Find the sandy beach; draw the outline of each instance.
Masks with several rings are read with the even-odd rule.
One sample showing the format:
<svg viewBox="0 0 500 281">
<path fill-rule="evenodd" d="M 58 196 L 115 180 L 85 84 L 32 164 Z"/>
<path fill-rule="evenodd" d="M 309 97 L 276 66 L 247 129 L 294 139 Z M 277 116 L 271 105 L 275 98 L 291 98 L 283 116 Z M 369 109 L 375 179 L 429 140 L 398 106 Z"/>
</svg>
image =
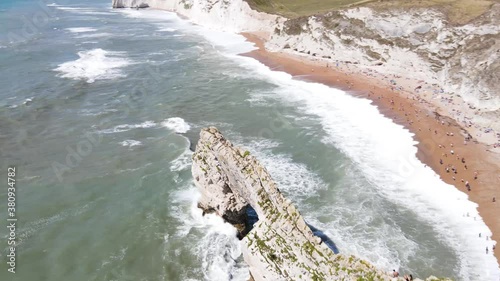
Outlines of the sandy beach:
<svg viewBox="0 0 500 281">
<path fill-rule="evenodd" d="M 265 51 L 263 35 L 244 33 L 245 37 L 256 45 L 259 49 L 243 55 L 255 58 L 272 69 L 289 73 L 297 79 L 320 83 L 347 91 L 353 95 L 369 99 L 377 106 L 382 114 L 414 133 L 418 149 L 417 157 L 424 163 L 429 166 L 447 183 L 468 194 L 470 200 L 477 203 L 480 215 L 493 233 L 492 237 L 477 233 L 477 239 L 500 241 L 500 156 L 498 149 L 491 146 L 496 136 L 481 133 L 484 128 L 475 127 L 465 117 L 466 113 L 473 115 L 473 111 L 465 112 L 468 104 L 456 100 L 452 101 L 444 97 L 439 98 L 439 85 L 428 85 L 423 81 L 401 81 L 400 77 L 381 76 L 374 72 L 359 69 L 354 65 L 341 65 L 334 61 L 317 60 L 313 61 L 303 57 L 286 53 L 273 53 Z M 494 254 L 500 264 L 500 250 L 493 251 L 491 245 L 486 254 Z M 415 94 L 424 88 L 428 89 L 427 93 Z M 471 215 L 470 220 L 478 219 Z M 449 112 L 453 112 L 455 116 L 450 116 Z M 468 133 L 463 127 L 468 127 Z M 466 212 L 463 216 L 470 216 Z"/>
</svg>

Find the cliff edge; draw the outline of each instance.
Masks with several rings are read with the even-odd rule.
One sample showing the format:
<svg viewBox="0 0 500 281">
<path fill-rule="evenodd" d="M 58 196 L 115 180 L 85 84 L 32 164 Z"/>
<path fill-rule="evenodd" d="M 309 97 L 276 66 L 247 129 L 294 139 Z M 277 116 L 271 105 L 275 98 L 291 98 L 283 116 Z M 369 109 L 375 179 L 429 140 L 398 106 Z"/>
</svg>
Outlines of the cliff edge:
<svg viewBox="0 0 500 281">
<path fill-rule="evenodd" d="M 242 240 L 242 250 L 244 259 L 249 265 L 251 274 L 256 281 L 263 280 L 335 280 L 339 279 L 354 280 L 361 278 L 368 280 L 389 280 L 389 277 L 366 262 L 351 256 L 337 255 L 313 233 L 291 201 L 285 198 L 267 171 L 249 151 L 245 151 L 233 146 L 215 127 L 201 130 L 200 138 L 193 156 L 192 174 L 196 184 L 203 195 L 198 205 L 206 211 L 214 212 L 234 224 L 244 224 L 246 220 L 246 209 L 251 206 L 257 213 L 259 220 Z"/>
<path fill-rule="evenodd" d="M 493 1 L 484 9 L 484 13 L 461 23 L 452 22 L 440 7 L 419 7 L 419 2 L 407 2 L 377 1 L 378 5 L 394 5 L 385 9 L 361 6 L 323 11 L 310 15 L 287 18 L 276 12 L 285 11 L 273 1 L 231 0 L 112 0 L 113 8 L 134 7 L 148 7 L 173 11 L 188 18 L 194 23 L 219 30 L 238 33 L 243 32 L 255 32 L 266 39 L 265 48 L 272 52 L 283 52 L 344 67 L 363 73 L 367 73 L 392 85 L 391 77 L 398 77 L 405 90 L 421 96 L 422 91 L 429 93 L 428 101 L 435 104 L 439 98 L 463 100 L 456 107 L 442 106 L 443 114 L 462 122 L 472 121 L 480 132 L 489 127 L 500 132 L 500 122 L 495 122 L 500 116 L 500 86 L 499 82 L 500 57 L 500 3 Z M 485 137 L 480 140 L 490 145 L 499 142 L 500 138 L 496 135 L 490 138 Z M 255 10 L 248 4 L 257 2 L 273 8 Z M 467 11 L 471 8 L 457 7 L 456 11 Z M 422 88 L 421 92 L 414 92 L 417 84 Z M 314 5 L 305 5 L 314 10 Z M 324 6 L 330 2 L 324 1 Z"/>
<path fill-rule="evenodd" d="M 253 208 L 259 217 L 250 232 L 242 231 L 242 254 L 255 281 L 268 280 L 404 280 L 400 278 L 393 278 L 365 261 L 352 256 L 334 253 L 319 236 L 315 236 L 299 212 L 289 199 L 285 198 L 267 171 L 250 152 L 234 146 L 214 126 L 201 131 L 200 138 L 193 156 L 192 174 L 196 185 L 203 194 L 198 205 L 207 212 L 214 212 L 239 228 L 247 223 L 247 208 Z"/>
</svg>

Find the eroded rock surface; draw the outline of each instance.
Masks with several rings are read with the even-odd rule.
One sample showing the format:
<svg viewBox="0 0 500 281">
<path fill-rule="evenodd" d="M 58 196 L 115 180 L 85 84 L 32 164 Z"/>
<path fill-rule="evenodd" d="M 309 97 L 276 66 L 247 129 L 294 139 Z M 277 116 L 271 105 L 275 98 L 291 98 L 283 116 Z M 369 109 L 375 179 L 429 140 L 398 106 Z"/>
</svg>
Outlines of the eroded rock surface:
<svg viewBox="0 0 500 281">
<path fill-rule="evenodd" d="M 248 205 L 255 209 L 259 219 L 252 229 L 242 240 L 242 248 L 244 259 L 249 265 L 251 274 L 256 281 L 267 280 L 390 280 L 389 276 L 366 262 L 355 257 L 334 253 L 319 237 L 315 236 L 291 201 L 285 198 L 267 171 L 250 152 L 234 146 L 214 127 L 202 129 L 193 160 L 192 172 L 195 182 L 202 194 L 199 206 L 206 210 L 215 212 L 233 224 L 244 224 L 246 219 L 245 211 Z"/>
</svg>

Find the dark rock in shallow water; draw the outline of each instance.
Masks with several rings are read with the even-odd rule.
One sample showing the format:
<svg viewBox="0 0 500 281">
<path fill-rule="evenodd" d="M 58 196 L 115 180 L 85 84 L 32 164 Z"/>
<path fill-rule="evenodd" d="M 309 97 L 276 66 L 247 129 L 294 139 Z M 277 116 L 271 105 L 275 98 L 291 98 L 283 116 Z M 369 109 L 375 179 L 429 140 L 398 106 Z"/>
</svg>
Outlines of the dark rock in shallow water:
<svg viewBox="0 0 500 281">
<path fill-rule="evenodd" d="M 313 231 L 314 235 L 315 235 L 322 239 L 320 240 L 324 243 L 336 254 L 340 253 L 334 242 L 322 231 L 309 224 L 307 224 L 312 231 Z"/>
</svg>

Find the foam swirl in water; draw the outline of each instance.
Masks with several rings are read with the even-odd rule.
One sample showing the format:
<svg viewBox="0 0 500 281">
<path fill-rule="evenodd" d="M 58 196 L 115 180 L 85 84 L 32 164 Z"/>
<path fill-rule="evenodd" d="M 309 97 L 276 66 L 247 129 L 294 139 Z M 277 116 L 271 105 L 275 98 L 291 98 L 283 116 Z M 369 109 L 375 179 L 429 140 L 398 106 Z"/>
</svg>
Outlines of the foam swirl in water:
<svg viewBox="0 0 500 281">
<path fill-rule="evenodd" d="M 67 30 L 72 33 L 77 33 L 92 32 L 97 30 L 98 29 L 87 27 L 76 27 L 72 28 L 68 28 L 64 29 Z"/>
<path fill-rule="evenodd" d="M 125 58 L 123 52 L 111 52 L 98 48 L 87 51 L 78 52 L 79 59 L 60 64 L 55 70 L 61 73 L 61 77 L 74 79 L 77 80 L 84 80 L 89 83 L 92 83 L 97 80 L 109 79 L 113 79 L 126 76 L 119 70 L 132 62 Z"/>
<path fill-rule="evenodd" d="M 174 131 L 177 133 L 185 133 L 191 129 L 190 125 L 183 119 L 179 117 L 172 117 L 162 122 L 161 125 Z"/>
</svg>

